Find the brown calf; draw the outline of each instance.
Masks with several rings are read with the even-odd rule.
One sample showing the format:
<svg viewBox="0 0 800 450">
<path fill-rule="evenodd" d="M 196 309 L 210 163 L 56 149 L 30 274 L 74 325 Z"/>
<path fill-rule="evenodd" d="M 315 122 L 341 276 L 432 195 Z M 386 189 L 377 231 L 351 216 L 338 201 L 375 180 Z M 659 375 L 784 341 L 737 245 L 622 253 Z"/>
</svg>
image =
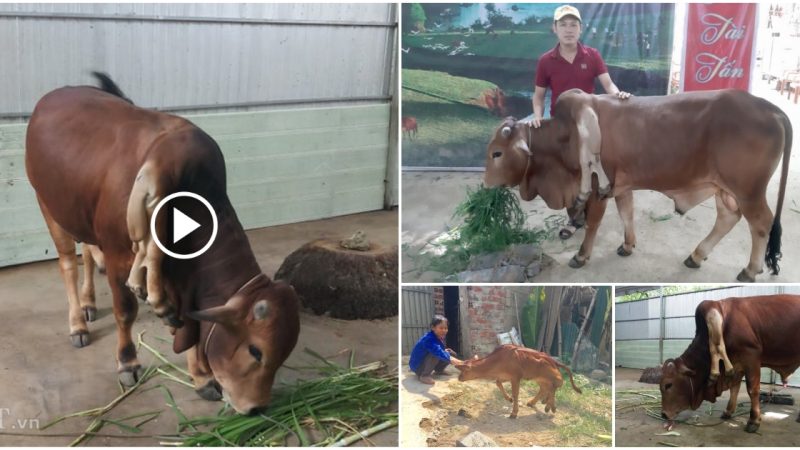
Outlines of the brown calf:
<svg viewBox="0 0 800 450">
<path fill-rule="evenodd" d="M 459 381 L 467 381 L 477 379 L 494 379 L 503 396 L 512 403 L 513 407 L 510 418 L 516 418 L 518 414 L 518 401 L 520 382 L 523 378 L 536 381 L 540 388 L 536 396 L 526 404 L 533 409 L 538 401 L 546 405 L 545 412 L 556 412 L 555 391 L 564 384 L 559 368 L 564 368 L 569 375 L 571 385 L 576 392 L 581 393 L 580 389 L 575 385 L 571 370 L 566 366 L 545 353 L 519 346 L 507 344 L 499 346 L 491 353 L 484 358 L 469 360 L 455 366 L 460 372 Z M 511 382 L 512 396 L 508 395 L 503 386 L 504 381 Z"/>
</svg>

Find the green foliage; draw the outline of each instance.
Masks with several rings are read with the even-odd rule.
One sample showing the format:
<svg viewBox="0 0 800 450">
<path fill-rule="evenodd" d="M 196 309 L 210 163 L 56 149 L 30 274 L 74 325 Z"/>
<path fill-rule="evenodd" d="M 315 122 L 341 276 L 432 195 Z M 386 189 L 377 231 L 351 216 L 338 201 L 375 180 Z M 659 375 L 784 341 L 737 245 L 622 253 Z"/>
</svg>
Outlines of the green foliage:
<svg viewBox="0 0 800 450">
<path fill-rule="evenodd" d="M 423 7 L 420 3 L 412 3 L 409 16 L 410 21 L 415 28 L 420 31 L 425 31 L 425 23 L 427 19 L 426 14 Z"/>
<path fill-rule="evenodd" d="M 430 262 L 430 268 L 439 272 L 454 273 L 465 270 L 471 256 L 504 250 L 510 245 L 519 243 L 536 244 L 546 239 L 550 232 L 540 229 L 528 229 L 524 228 L 526 217 L 520 206 L 518 196 L 508 188 L 504 187 L 487 188 L 482 185 L 475 189 L 467 188 L 467 198 L 456 209 L 453 217 L 464 222 L 457 228 L 452 238 L 442 243 L 445 248 L 444 254 Z"/>
<path fill-rule="evenodd" d="M 705 285 L 686 285 L 682 286 L 662 286 L 662 287 L 646 291 L 636 292 L 616 297 L 614 302 L 618 303 L 642 300 L 655 297 L 662 295 L 668 296 L 687 293 L 704 291 L 717 289 L 725 286 L 723 285 L 715 285 L 711 286 Z"/>
</svg>

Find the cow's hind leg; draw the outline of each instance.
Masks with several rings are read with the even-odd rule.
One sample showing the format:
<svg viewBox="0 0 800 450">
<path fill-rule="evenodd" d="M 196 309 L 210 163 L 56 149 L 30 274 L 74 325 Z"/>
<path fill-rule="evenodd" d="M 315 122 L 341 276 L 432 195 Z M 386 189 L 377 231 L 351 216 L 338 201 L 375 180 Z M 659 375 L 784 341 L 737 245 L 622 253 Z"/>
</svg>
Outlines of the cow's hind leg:
<svg viewBox="0 0 800 450">
<path fill-rule="evenodd" d="M 624 229 L 624 241 L 617 250 L 617 255 L 625 257 L 631 255 L 636 243 L 635 233 L 633 223 L 633 214 L 634 210 L 633 201 L 633 191 L 628 191 L 628 192 L 618 195 L 614 198 Z"/>
<path fill-rule="evenodd" d="M 67 233 L 61 226 L 56 223 L 45 206 L 39 200 L 40 208 L 57 251 L 59 268 L 66 290 L 69 308 L 68 318 L 71 343 L 74 347 L 79 348 L 89 345 L 90 339 L 85 315 L 81 308 L 78 291 L 78 263 L 74 238 Z"/>
<path fill-rule="evenodd" d="M 729 194 L 718 191 L 715 196 L 717 215 L 715 223 L 711 231 L 704 240 L 700 242 L 696 248 L 684 262 L 685 265 L 690 268 L 699 268 L 701 264 L 707 257 L 723 237 L 728 234 L 740 219 L 742 214 L 732 197 Z M 723 196 L 728 196 L 728 202 L 723 201 Z"/>
<path fill-rule="evenodd" d="M 84 278 L 80 293 L 80 304 L 86 321 L 91 322 L 95 321 L 97 312 L 96 303 L 94 279 L 95 260 L 91 249 L 92 245 L 86 244 L 82 244 L 82 258 L 84 266 Z"/>
<path fill-rule="evenodd" d="M 773 220 L 773 215 L 768 206 L 765 198 L 762 195 L 756 202 L 742 202 L 740 206 L 743 214 L 748 223 L 751 232 L 752 244 L 751 254 L 749 264 L 737 275 L 737 280 L 741 282 L 754 282 L 757 275 L 763 272 L 763 268 L 769 235 Z"/>
<path fill-rule="evenodd" d="M 743 375 L 743 373 L 736 373 L 732 379 L 732 383 L 730 387 L 730 397 L 726 409 L 722 414 L 721 418 L 726 420 L 732 418 L 736 410 L 738 401 L 738 395 Z"/>
<path fill-rule="evenodd" d="M 719 367 L 719 362 L 722 361 L 725 369 L 726 376 L 731 377 L 733 374 L 733 367 L 728 357 L 726 350 L 723 333 L 723 319 L 721 313 L 716 309 L 711 308 L 706 314 L 705 318 L 709 336 L 709 347 L 711 358 L 711 364 L 708 385 L 713 384 L 718 378 L 720 374 Z"/>
<path fill-rule="evenodd" d="M 508 395 L 508 394 L 505 389 L 503 384 L 501 380 L 496 380 L 496 384 L 503 396 L 507 401 L 512 402 L 512 397 Z"/>
<path fill-rule="evenodd" d="M 573 268 L 580 268 L 590 259 L 595 239 L 607 205 L 608 200 L 592 198 L 586 205 L 586 230 L 584 238 L 579 251 L 569 262 L 569 266 Z"/>
<path fill-rule="evenodd" d="M 124 261 L 125 257 L 107 255 L 108 257 L 107 274 L 113 298 L 113 309 L 118 332 L 117 355 L 119 380 L 124 386 L 129 387 L 137 383 L 141 377 L 143 370 L 138 360 L 136 348 L 132 338 L 132 327 L 138 313 L 138 305 L 137 300 L 132 291 L 127 288 L 125 284 L 128 275 L 120 261 Z"/>
</svg>

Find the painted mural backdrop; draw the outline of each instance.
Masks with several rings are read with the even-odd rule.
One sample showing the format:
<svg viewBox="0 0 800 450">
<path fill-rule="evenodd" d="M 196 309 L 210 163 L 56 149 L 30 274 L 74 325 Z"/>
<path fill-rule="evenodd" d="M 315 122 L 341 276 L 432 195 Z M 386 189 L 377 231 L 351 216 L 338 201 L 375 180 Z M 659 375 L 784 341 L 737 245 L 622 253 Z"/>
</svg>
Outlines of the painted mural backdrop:
<svg viewBox="0 0 800 450">
<path fill-rule="evenodd" d="M 522 118 L 532 114 L 531 100 L 538 56 L 556 46 L 557 41 L 551 30 L 553 11 L 561 4 L 498 4 L 494 3 L 428 4 L 404 3 L 402 36 L 403 166 L 466 167 L 482 167 L 486 144 L 502 117 L 509 115 Z M 576 4 L 583 18 L 582 42 L 599 50 L 607 64 L 611 77 L 620 88 L 636 95 L 662 95 L 667 92 L 673 37 L 674 4 L 624 4 Z M 598 82 L 596 92 L 604 92 Z"/>
</svg>

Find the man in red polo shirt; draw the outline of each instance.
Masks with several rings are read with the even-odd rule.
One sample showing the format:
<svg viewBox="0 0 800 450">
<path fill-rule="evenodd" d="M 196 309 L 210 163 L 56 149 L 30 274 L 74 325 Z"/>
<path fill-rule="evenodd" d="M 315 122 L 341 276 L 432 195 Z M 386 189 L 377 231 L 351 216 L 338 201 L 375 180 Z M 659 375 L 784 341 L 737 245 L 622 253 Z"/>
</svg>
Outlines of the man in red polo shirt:
<svg viewBox="0 0 800 450">
<path fill-rule="evenodd" d="M 536 71 L 535 90 L 533 97 L 533 115 L 532 124 L 535 129 L 540 126 L 543 115 L 546 89 L 551 88 L 551 100 L 550 115 L 552 116 L 555 104 L 560 94 L 570 89 L 578 88 L 588 93 L 594 93 L 594 80 L 598 79 L 607 93 L 616 95 L 621 99 L 628 99 L 631 94 L 619 90 L 610 77 L 606 66 L 598 51 L 579 42 L 582 29 L 580 13 L 574 6 L 564 5 L 557 8 L 554 15 L 553 31 L 559 40 L 553 49 L 545 53 L 539 58 Z M 560 236 L 563 240 L 571 237 L 577 227 L 571 223 L 560 231 Z"/>
</svg>

